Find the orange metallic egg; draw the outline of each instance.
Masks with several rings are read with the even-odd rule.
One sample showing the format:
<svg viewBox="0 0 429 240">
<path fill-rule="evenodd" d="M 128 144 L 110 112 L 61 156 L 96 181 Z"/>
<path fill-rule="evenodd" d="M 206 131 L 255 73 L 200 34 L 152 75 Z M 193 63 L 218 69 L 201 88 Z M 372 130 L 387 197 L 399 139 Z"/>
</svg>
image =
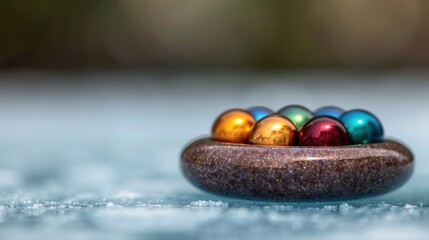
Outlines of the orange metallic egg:
<svg viewBox="0 0 429 240">
<path fill-rule="evenodd" d="M 254 144 L 261 145 L 267 145 L 290 146 L 295 144 L 298 133 L 296 126 L 287 118 L 276 114 L 264 118 L 259 121 L 254 127 L 251 135 L 249 141 Z"/>
<path fill-rule="evenodd" d="M 224 112 L 220 115 L 216 120 L 213 126 L 212 131 L 212 138 L 215 140 L 228 142 L 239 143 L 245 143 L 247 142 L 253 127 L 256 122 L 255 118 L 249 113 L 243 110 L 235 109 Z"/>
</svg>

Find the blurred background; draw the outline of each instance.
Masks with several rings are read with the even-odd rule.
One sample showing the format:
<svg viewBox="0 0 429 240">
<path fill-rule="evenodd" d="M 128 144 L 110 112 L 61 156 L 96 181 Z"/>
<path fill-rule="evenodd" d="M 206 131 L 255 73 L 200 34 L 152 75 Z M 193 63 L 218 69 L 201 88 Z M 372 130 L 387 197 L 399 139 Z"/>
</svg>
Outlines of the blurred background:
<svg viewBox="0 0 429 240">
<path fill-rule="evenodd" d="M 75 68 L 100 68 L 161 67 L 194 69 L 199 68 L 282 69 L 314 67 L 369 67 L 426 66 L 429 62 L 429 2 L 422 0 L 354 0 L 348 1 L 334 0 L 320 1 L 314 0 L 292 1 L 269 0 L 265 1 L 189 0 L 180 1 L 170 0 L 122 0 L 65 1 L 45 0 L 31 2 L 20 0 L 0 0 L 0 67 Z"/>
<path fill-rule="evenodd" d="M 91 0 L 60 1 L 52 0 L 27 1 L 21 0 L 0 0 L 0 239 L 236 239 L 415 239 L 427 239 L 429 219 L 429 189 L 425 183 L 429 180 L 428 126 L 429 78 L 429 2 L 422 0 L 323 0 L 280 1 L 228 0 Z M 362 108 L 373 112 L 382 121 L 386 137 L 398 139 L 411 148 L 416 160 L 415 172 L 409 182 L 396 191 L 379 197 L 343 202 L 316 203 L 260 202 L 220 197 L 198 190 L 183 178 L 179 165 L 180 154 L 185 145 L 197 137 L 209 135 L 212 124 L 217 115 L 229 108 L 247 108 L 258 104 L 276 110 L 288 104 L 301 104 L 313 110 L 325 105 L 336 105 L 344 109 Z"/>
</svg>

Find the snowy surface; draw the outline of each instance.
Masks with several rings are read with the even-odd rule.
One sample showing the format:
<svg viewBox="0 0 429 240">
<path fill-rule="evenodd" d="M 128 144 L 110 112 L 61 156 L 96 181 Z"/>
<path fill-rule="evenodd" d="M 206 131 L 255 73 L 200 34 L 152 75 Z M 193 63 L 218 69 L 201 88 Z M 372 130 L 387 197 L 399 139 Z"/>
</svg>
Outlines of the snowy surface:
<svg viewBox="0 0 429 240">
<path fill-rule="evenodd" d="M 30 72 L 0 73 L 0 239 L 250 239 L 429 239 L 429 160 L 427 151 L 429 86 L 425 81 L 429 74 L 420 72 L 405 72 L 360 74 L 334 73 L 306 73 L 267 75 L 257 74 L 157 74 L 140 72 L 69 74 Z M 197 190 L 182 177 L 179 167 L 179 154 L 184 145 L 194 138 L 208 133 L 213 120 L 220 112 L 229 108 L 263 105 L 276 109 L 291 103 L 303 104 L 313 109 L 323 105 L 338 105 L 344 108 L 365 108 L 377 114 L 384 124 L 386 134 L 405 142 L 413 151 L 417 163 L 414 175 L 406 185 L 392 193 L 374 198 L 344 202 L 313 203 L 259 202 L 219 197 Z"/>
</svg>

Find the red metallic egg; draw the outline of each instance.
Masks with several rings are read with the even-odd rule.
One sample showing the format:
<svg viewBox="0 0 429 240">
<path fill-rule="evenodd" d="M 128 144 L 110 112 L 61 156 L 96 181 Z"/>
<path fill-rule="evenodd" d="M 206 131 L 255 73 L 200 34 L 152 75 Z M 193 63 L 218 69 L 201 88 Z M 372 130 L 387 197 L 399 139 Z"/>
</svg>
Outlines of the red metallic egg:
<svg viewBox="0 0 429 240">
<path fill-rule="evenodd" d="M 316 117 L 312 119 L 303 126 L 299 133 L 299 145 L 304 146 L 336 146 L 345 145 L 349 144 L 349 137 L 347 131 L 345 127 L 341 122 L 336 119 L 329 117 L 324 116 L 322 117 Z"/>
</svg>

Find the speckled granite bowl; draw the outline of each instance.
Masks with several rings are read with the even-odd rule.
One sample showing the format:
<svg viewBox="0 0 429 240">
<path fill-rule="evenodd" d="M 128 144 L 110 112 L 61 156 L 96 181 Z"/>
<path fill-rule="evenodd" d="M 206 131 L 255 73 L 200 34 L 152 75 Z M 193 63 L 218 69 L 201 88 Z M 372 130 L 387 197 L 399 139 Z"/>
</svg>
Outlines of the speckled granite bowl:
<svg viewBox="0 0 429 240">
<path fill-rule="evenodd" d="M 374 144 L 331 147 L 309 147 L 295 146 L 291 147 L 273 146 L 262 146 L 246 144 L 234 144 L 214 141 L 209 138 L 204 138 L 191 143 L 182 153 L 181 164 L 184 175 L 195 185 L 209 192 L 221 195 L 251 199 L 285 201 L 329 201 L 351 199 L 377 195 L 391 191 L 404 184 L 410 177 L 413 171 L 414 165 L 413 157 L 410 151 L 400 143 L 390 140 Z"/>
</svg>

